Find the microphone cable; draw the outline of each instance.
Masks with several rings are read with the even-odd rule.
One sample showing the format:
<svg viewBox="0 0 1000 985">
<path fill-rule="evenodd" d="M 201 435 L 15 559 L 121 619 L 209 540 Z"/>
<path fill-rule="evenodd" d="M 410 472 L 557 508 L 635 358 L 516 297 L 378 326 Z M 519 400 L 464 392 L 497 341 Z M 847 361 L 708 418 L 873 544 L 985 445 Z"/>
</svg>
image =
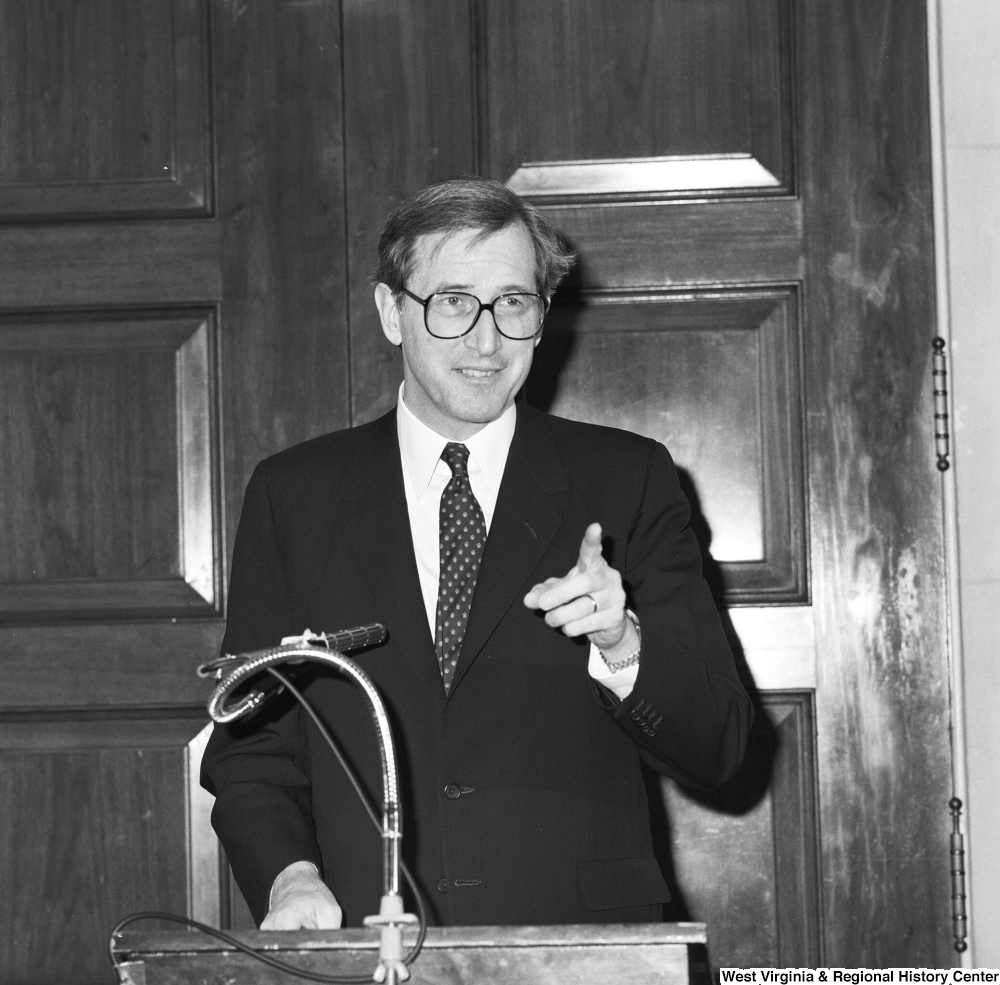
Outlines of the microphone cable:
<svg viewBox="0 0 1000 985">
<path fill-rule="evenodd" d="M 138 921 L 156 919 L 180 924 L 196 929 L 269 966 L 299 978 L 330 985 L 363 985 L 374 980 L 372 974 L 365 976 L 336 976 L 312 972 L 281 960 L 245 944 L 226 932 L 186 917 L 160 911 L 145 911 L 130 915 L 119 922 L 111 931 L 108 946 L 110 960 L 121 982 L 127 981 L 119 970 L 122 964 L 115 950 L 115 939 L 125 927 Z M 273 667 L 267 667 L 267 672 L 277 679 L 296 699 L 309 716 L 334 755 L 358 797 L 365 811 L 381 837 L 382 825 L 358 779 L 330 732 L 307 700 L 290 679 Z M 419 929 L 416 941 L 401 961 L 408 967 L 420 953 L 427 935 L 427 916 L 425 902 L 416 881 L 405 862 L 400 857 L 400 869 L 414 896 L 418 913 Z"/>
</svg>

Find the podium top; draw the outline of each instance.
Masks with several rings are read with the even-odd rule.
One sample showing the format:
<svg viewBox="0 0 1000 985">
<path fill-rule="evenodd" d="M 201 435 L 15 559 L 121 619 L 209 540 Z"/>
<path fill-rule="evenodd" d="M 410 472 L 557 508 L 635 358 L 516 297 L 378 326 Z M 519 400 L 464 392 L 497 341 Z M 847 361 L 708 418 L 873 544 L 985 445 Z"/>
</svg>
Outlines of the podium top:
<svg viewBox="0 0 1000 985">
<path fill-rule="evenodd" d="M 527 926 L 429 927 L 424 949 L 459 948 L 577 947 L 581 945 L 626 945 L 707 944 L 707 929 L 705 923 L 639 923 L 635 924 L 594 924 Z M 363 927 L 340 930 L 260 931 L 227 931 L 231 936 L 253 948 L 272 952 L 322 950 L 377 950 L 379 940 L 377 932 Z M 158 932 L 125 932 L 119 935 L 115 949 L 118 954 L 139 957 L 153 953 L 157 954 L 230 951 L 230 947 L 222 942 L 192 930 Z M 416 930 L 404 931 L 404 946 L 416 938 Z"/>
</svg>

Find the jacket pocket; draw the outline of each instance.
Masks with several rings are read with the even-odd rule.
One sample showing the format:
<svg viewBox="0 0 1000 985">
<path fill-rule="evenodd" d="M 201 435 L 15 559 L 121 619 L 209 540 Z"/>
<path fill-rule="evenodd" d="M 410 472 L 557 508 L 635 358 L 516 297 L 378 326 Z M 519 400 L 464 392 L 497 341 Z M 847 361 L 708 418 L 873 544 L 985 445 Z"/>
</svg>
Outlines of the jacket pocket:
<svg viewBox="0 0 1000 985">
<path fill-rule="evenodd" d="M 671 897 L 656 860 L 651 857 L 630 858 L 597 860 L 577 863 L 577 877 L 580 890 L 584 900 L 590 909 L 596 911 L 669 903 Z"/>
</svg>

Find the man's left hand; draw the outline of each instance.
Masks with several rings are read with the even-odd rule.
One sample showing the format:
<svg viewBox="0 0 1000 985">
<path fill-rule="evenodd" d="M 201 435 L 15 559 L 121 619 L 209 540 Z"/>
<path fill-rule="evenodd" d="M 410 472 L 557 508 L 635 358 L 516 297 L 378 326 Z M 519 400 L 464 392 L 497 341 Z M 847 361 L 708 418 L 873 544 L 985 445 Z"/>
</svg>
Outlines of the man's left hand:
<svg viewBox="0 0 1000 985">
<path fill-rule="evenodd" d="M 553 577 L 533 587 L 523 599 L 527 607 L 544 611 L 546 623 L 570 636 L 584 635 L 608 657 L 613 659 L 619 651 L 632 653 L 639 645 L 632 622 L 625 615 L 626 598 L 620 573 L 610 566 L 603 557 L 601 545 L 602 531 L 600 524 L 594 523 L 588 526 L 584 535 L 577 564 L 562 578 Z"/>
</svg>

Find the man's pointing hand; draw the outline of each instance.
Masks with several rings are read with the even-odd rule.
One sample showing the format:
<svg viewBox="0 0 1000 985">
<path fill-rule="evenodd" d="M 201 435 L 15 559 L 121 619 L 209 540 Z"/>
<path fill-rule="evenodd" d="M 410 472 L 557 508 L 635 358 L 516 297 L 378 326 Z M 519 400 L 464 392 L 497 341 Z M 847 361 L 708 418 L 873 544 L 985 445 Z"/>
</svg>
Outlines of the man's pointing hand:
<svg viewBox="0 0 1000 985">
<path fill-rule="evenodd" d="M 592 523 L 586 529 L 576 564 L 564 577 L 553 577 L 532 587 L 523 600 L 528 608 L 543 610 L 547 624 L 571 636 L 585 635 L 611 660 L 620 652 L 633 652 L 639 645 L 632 622 L 625 615 L 625 594 L 619 572 L 608 565 L 601 552 L 602 529 L 599 523 Z"/>
</svg>

